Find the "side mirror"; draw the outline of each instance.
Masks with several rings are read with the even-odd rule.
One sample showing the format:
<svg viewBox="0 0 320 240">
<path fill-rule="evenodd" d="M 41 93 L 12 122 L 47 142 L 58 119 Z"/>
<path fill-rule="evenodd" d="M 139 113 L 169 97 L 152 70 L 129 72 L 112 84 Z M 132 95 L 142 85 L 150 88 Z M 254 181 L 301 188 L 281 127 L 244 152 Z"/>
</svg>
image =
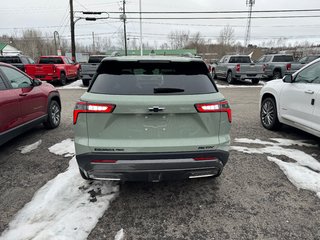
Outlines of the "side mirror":
<svg viewBox="0 0 320 240">
<path fill-rule="evenodd" d="M 34 86 L 40 86 L 42 83 L 42 81 L 38 79 L 33 79 L 32 84 Z"/>
<path fill-rule="evenodd" d="M 293 77 L 290 73 L 290 75 L 285 75 L 283 78 L 283 82 L 288 83 L 292 83 L 293 81 Z"/>
</svg>

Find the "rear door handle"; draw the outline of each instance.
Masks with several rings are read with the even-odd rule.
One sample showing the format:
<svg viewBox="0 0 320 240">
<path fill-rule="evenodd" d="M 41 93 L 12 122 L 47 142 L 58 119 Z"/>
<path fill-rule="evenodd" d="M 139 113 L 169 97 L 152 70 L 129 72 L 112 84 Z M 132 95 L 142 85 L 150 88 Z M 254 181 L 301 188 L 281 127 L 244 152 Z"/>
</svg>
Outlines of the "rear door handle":
<svg viewBox="0 0 320 240">
<path fill-rule="evenodd" d="M 314 94 L 314 91 L 312 90 L 306 90 L 305 93 L 308 94 Z"/>
<path fill-rule="evenodd" d="M 27 96 L 27 93 L 20 93 L 19 96 Z"/>
</svg>

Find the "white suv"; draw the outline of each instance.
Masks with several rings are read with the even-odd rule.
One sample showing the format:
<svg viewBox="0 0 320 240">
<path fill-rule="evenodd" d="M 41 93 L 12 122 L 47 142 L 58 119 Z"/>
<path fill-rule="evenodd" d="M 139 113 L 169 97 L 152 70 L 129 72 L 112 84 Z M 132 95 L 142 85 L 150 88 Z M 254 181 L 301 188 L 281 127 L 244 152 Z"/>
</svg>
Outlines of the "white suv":
<svg viewBox="0 0 320 240">
<path fill-rule="evenodd" d="M 283 79 L 279 79 L 268 82 L 262 89 L 260 93 L 260 117 L 262 125 L 267 129 L 274 130 L 278 128 L 283 123 L 295 127 L 319 137 L 320 137 L 320 59 L 317 59 L 296 72 L 292 75 L 286 75 Z"/>
</svg>

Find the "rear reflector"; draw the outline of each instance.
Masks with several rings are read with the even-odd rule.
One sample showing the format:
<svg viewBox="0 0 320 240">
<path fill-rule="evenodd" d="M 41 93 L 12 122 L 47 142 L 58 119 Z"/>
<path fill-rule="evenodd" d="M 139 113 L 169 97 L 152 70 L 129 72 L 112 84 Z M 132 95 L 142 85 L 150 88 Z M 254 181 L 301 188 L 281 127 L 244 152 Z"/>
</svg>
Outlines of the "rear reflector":
<svg viewBox="0 0 320 240">
<path fill-rule="evenodd" d="M 228 119 L 231 124 L 232 120 L 232 114 L 230 106 L 229 107 L 228 101 L 223 101 L 219 102 L 211 103 L 195 104 L 195 106 L 197 111 L 201 113 L 214 112 L 226 112 L 228 116 Z"/>
<path fill-rule="evenodd" d="M 115 163 L 118 161 L 116 160 L 91 160 L 92 165 L 93 164 L 97 164 L 102 163 L 100 164 L 105 163 Z"/>
<path fill-rule="evenodd" d="M 76 124 L 77 122 L 78 115 L 81 113 L 111 113 L 115 109 L 115 105 L 111 104 L 97 104 L 85 102 L 77 102 L 73 112 L 73 124 Z"/>
<path fill-rule="evenodd" d="M 218 158 L 214 157 L 198 157 L 196 158 L 192 158 L 196 161 L 202 161 L 211 160 L 215 160 Z"/>
</svg>

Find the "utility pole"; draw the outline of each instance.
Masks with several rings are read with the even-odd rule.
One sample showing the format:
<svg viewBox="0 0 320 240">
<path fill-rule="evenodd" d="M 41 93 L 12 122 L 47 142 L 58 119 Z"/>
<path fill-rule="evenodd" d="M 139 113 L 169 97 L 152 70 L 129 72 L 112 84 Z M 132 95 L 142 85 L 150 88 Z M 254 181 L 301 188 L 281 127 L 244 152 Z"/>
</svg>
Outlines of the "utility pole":
<svg viewBox="0 0 320 240">
<path fill-rule="evenodd" d="M 126 31 L 126 17 L 125 8 L 126 0 L 123 0 L 123 8 L 122 6 L 123 13 L 122 17 L 124 25 L 124 38 L 125 56 L 127 56 L 127 38 L 126 34 L 127 36 Z"/>
<path fill-rule="evenodd" d="M 248 20 L 246 29 L 245 44 L 244 46 L 247 47 L 249 42 L 250 42 L 250 35 L 251 27 L 252 11 L 253 5 L 255 4 L 255 0 L 246 0 L 246 5 L 249 6 Z"/>
<path fill-rule="evenodd" d="M 142 17 L 141 4 L 141 0 L 139 0 L 139 9 L 140 15 L 139 13 L 140 17 L 140 55 L 143 56 L 143 48 L 142 33 Z"/>
<path fill-rule="evenodd" d="M 74 17 L 73 4 L 73 0 L 69 0 L 70 2 L 70 21 L 71 37 L 71 49 L 72 59 L 75 63 L 76 62 L 76 58 L 75 35 L 75 31 L 74 26 L 75 28 Z"/>
</svg>

